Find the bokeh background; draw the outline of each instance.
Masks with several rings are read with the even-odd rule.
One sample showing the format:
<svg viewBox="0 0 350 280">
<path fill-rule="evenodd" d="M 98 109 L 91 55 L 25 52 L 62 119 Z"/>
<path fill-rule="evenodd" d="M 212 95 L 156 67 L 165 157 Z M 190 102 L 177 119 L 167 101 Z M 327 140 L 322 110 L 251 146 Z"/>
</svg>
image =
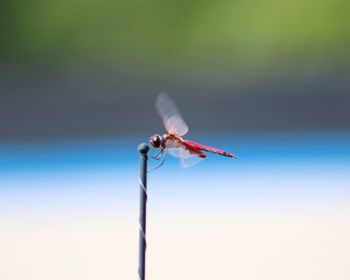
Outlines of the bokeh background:
<svg viewBox="0 0 350 280">
<path fill-rule="evenodd" d="M 350 279 L 350 273 L 350 78 L 350 37 L 349 2 L 344 0 L 279 1 L 275 0 L 229 1 L 111 1 L 5 0 L 0 2 L 0 202 L 0 279 L 137 279 L 138 245 L 138 144 L 153 134 L 164 130 L 154 108 L 154 101 L 158 93 L 166 92 L 175 100 L 191 129 L 188 138 L 236 153 L 240 158 L 236 160 L 212 156 L 195 167 L 183 171 L 175 159 L 169 158 L 163 168 L 149 174 L 147 273 L 149 279 Z"/>
</svg>

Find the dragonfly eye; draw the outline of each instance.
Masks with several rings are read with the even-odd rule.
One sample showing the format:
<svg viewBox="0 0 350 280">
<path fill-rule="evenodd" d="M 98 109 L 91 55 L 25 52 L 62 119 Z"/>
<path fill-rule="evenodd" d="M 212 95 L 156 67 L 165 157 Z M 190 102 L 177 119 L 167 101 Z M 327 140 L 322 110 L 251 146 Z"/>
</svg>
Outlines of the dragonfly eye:
<svg viewBox="0 0 350 280">
<path fill-rule="evenodd" d="M 161 136 L 156 134 L 155 136 L 154 134 L 154 136 L 150 138 L 150 144 L 153 146 L 151 147 L 158 148 L 161 146 L 161 145 L 163 141 L 162 140 Z"/>
</svg>

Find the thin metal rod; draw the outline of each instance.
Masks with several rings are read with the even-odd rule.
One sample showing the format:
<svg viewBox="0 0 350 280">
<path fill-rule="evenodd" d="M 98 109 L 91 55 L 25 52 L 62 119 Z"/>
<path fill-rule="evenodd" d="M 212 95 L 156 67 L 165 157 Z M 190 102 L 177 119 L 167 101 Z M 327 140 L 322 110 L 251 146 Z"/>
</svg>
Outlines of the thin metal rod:
<svg viewBox="0 0 350 280">
<path fill-rule="evenodd" d="M 139 266 L 138 270 L 139 280 L 145 280 L 146 250 L 146 214 L 147 192 L 147 165 L 149 146 L 144 143 L 137 146 L 140 153 L 140 174 L 139 178 L 140 188 L 140 199 L 139 234 Z"/>
</svg>

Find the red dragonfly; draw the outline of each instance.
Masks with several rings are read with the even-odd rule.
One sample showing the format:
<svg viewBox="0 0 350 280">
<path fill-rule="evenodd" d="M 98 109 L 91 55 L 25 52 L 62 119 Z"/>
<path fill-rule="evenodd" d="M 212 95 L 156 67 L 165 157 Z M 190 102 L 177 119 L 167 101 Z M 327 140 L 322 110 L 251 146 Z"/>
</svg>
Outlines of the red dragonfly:
<svg viewBox="0 0 350 280">
<path fill-rule="evenodd" d="M 221 150 L 210 147 L 188 140 L 181 138 L 188 132 L 189 128 L 181 116 L 177 108 L 168 95 L 164 94 L 160 94 L 156 100 L 156 108 L 163 121 L 163 123 L 167 131 L 167 133 L 162 136 L 157 134 L 151 137 L 149 141 L 152 147 L 159 149 L 158 154 L 152 158 L 162 161 L 159 165 L 152 169 L 153 170 L 159 167 L 164 163 L 165 155 L 169 154 L 175 157 L 180 158 L 182 167 L 186 168 L 194 165 L 200 161 L 206 158 L 206 154 L 203 152 L 209 152 L 231 158 L 238 158 L 234 154 Z"/>
</svg>

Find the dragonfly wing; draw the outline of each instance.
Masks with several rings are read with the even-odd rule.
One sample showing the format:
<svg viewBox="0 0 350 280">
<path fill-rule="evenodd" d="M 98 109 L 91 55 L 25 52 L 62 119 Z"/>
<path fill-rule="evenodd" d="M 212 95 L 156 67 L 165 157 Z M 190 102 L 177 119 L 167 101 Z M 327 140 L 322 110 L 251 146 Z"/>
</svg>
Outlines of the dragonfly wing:
<svg viewBox="0 0 350 280">
<path fill-rule="evenodd" d="M 180 136 L 181 136 L 185 135 L 188 131 L 189 130 L 187 125 L 180 115 L 174 115 L 169 118 L 170 119 L 163 120 L 164 125 L 168 132 L 168 133 L 173 134 Z"/>
<path fill-rule="evenodd" d="M 185 134 L 189 131 L 188 127 L 186 123 L 181 116 L 176 106 L 169 96 L 165 94 L 161 94 L 157 97 L 156 102 L 156 108 L 163 121 L 163 123 L 168 133 L 173 134 L 180 136 L 186 135 Z"/>
<path fill-rule="evenodd" d="M 197 154 L 192 154 L 179 143 L 169 140 L 166 143 L 166 152 L 171 155 L 175 157 L 180 159 L 181 166 L 184 168 L 192 167 L 204 159 Z"/>
<path fill-rule="evenodd" d="M 191 167 L 195 165 L 201 161 L 205 159 L 206 158 L 199 157 L 198 155 L 190 154 L 188 150 L 184 149 L 181 149 L 182 157 L 181 155 L 180 161 L 182 168 L 186 168 Z"/>
<path fill-rule="evenodd" d="M 175 141 L 171 140 L 167 140 L 165 144 L 165 148 L 166 152 L 174 157 L 179 158 L 183 157 L 182 156 L 182 150 L 184 149 L 182 145 L 179 143 Z"/>
</svg>

